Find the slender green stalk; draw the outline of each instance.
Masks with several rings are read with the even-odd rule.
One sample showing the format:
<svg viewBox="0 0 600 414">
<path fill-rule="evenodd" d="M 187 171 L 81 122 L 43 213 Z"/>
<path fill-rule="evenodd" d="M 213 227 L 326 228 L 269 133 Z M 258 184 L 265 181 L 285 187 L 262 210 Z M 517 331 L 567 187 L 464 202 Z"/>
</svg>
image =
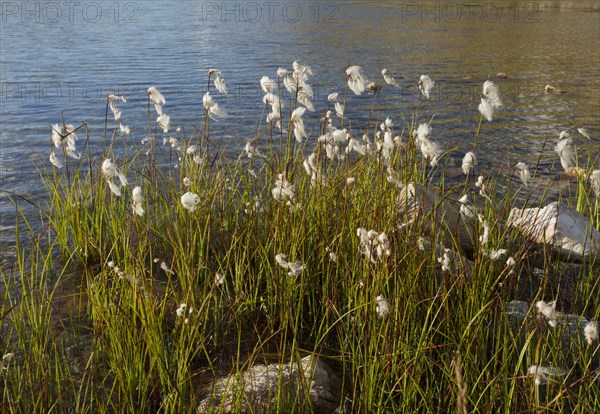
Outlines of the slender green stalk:
<svg viewBox="0 0 600 414">
<path fill-rule="evenodd" d="M 316 407 L 308 392 L 311 378 L 284 376 L 306 356 L 316 357 L 339 377 L 341 392 L 333 397 L 333 409 L 360 412 L 592 412 L 600 403 L 597 381 L 600 353 L 597 338 L 587 342 L 581 325 L 550 326 L 551 319 L 539 314 L 534 302 L 557 300 L 556 311 L 578 324 L 600 319 L 597 259 L 587 258 L 575 266 L 565 265 L 547 243 L 536 250 L 505 223 L 511 208 L 522 206 L 518 191 L 504 172 L 488 171 L 486 196 L 474 195 L 477 211 L 489 226 L 474 225 L 471 249 L 465 248 L 458 232 L 437 208 L 441 202 L 455 203 L 465 188 L 460 179 L 448 177 L 444 156 L 435 170 L 428 170 L 411 137 L 418 126 L 418 111 L 405 118 L 408 143 L 394 146 L 387 161 L 374 148 L 360 157 L 351 151 L 335 161 L 325 157 L 325 142 L 315 149 L 323 180 L 303 174 L 304 145 L 295 146 L 289 121 L 287 141 L 273 146 L 272 127 L 268 152 L 246 164 L 239 155 L 209 136 L 207 109 L 201 127 L 189 136 L 181 129 L 181 148 L 161 152 L 152 123 L 148 98 L 148 132 L 153 136 L 151 162 L 141 161 L 143 153 L 120 155 L 121 143 L 114 140 L 95 157 L 86 124 L 87 159 L 70 162 L 68 171 L 39 169 L 47 192 L 47 203 L 39 208 L 41 227 L 22 211 L 23 198 L 10 194 L 16 213 L 13 268 L 0 268 L 3 289 L 0 307 L 1 407 L 8 412 L 197 412 L 202 399 L 218 409 L 237 411 L 309 412 Z M 247 407 L 252 401 L 241 382 L 246 371 L 259 364 L 274 364 L 277 375 L 262 407 Z M 102 160 L 116 157 L 129 183 L 118 196 L 111 191 L 99 165 Z M 409 182 L 416 190 L 415 198 L 429 191 L 435 205 L 415 203 L 418 215 L 403 214 L 398 192 L 410 190 Z M 598 226 L 598 200 L 593 201 L 583 176 L 577 184 L 578 207 Z M 532 365 L 560 367 L 560 380 L 537 384 L 529 370 Z M 197 163 L 185 148 L 199 138 L 202 155 L 214 154 L 203 163 Z M 376 100 L 374 95 L 366 124 L 352 134 L 370 133 Z M 283 170 L 290 185 L 280 192 L 272 187 Z M 128 186 L 140 185 L 144 199 L 136 201 Z M 263 128 L 264 108 L 254 140 L 258 147 Z M 474 152 L 482 123 L 481 116 L 472 145 Z M 181 197 L 188 192 L 198 197 L 191 204 Z M 290 98 L 290 115 L 297 104 L 298 94 Z M 469 224 L 462 212 L 458 226 Z M 144 214 L 136 215 L 138 201 Z M 218 394 L 223 387 L 230 397 Z"/>
</svg>

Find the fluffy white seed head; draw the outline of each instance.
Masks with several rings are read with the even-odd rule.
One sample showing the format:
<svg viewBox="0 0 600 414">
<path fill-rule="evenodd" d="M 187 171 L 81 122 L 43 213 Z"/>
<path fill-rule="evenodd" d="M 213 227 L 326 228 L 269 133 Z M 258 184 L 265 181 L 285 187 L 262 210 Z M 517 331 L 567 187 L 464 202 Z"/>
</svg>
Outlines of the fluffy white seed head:
<svg viewBox="0 0 600 414">
<path fill-rule="evenodd" d="M 211 119 L 215 120 L 215 122 L 219 118 L 225 117 L 227 115 L 226 111 L 221 108 L 213 99 L 208 91 L 203 97 L 203 105 Z"/>
<path fill-rule="evenodd" d="M 376 305 L 376 310 L 378 318 L 382 318 L 386 316 L 389 313 L 390 309 L 389 304 L 387 300 L 383 295 L 379 295 L 376 299 L 377 307 Z"/>
<path fill-rule="evenodd" d="M 554 301 L 547 303 L 544 301 L 538 301 L 536 304 L 536 308 L 539 314 L 543 315 L 543 317 L 547 320 L 549 325 L 553 328 L 557 326 L 556 302 Z"/>
<path fill-rule="evenodd" d="M 597 322 L 593 321 L 589 321 L 586 325 L 584 329 L 584 336 L 587 343 L 591 346 L 593 342 L 598 340 L 598 326 Z"/>
<path fill-rule="evenodd" d="M 571 168 L 576 167 L 576 154 L 572 139 L 567 137 L 567 138 L 560 139 L 555 147 L 555 152 L 559 155 L 562 167 L 568 173 Z"/>
<path fill-rule="evenodd" d="M 227 94 L 228 90 L 225 82 L 222 78 L 221 76 L 221 72 L 219 71 L 214 81 L 214 84 L 217 90 L 222 94 Z"/>
<path fill-rule="evenodd" d="M 505 249 L 497 249 L 499 250 L 490 251 L 488 255 L 488 256 L 492 261 L 496 261 L 506 254 L 507 250 Z"/>
<path fill-rule="evenodd" d="M 285 201 L 287 200 L 292 201 L 295 196 L 295 189 L 294 185 L 289 182 L 286 178 L 284 174 L 279 174 L 277 179 L 275 183 L 275 187 L 272 190 L 272 194 L 275 200 L 279 202 Z"/>
<path fill-rule="evenodd" d="M 120 188 L 127 185 L 127 180 L 125 176 L 122 172 L 111 160 L 107 158 L 103 162 L 101 169 L 104 176 L 111 190 L 115 196 L 120 196 L 121 194 Z M 116 181 L 118 177 L 120 185 Z"/>
<path fill-rule="evenodd" d="M 279 67 L 277 71 L 277 76 L 280 78 L 282 78 L 288 75 L 289 71 L 287 69 Z"/>
<path fill-rule="evenodd" d="M 168 132 L 169 128 L 170 120 L 170 116 L 165 114 L 162 114 L 157 118 L 156 123 L 165 133 Z"/>
<path fill-rule="evenodd" d="M 595 170 L 590 174 L 589 179 L 589 181 L 592 188 L 597 198 L 600 198 L 600 170 Z"/>
<path fill-rule="evenodd" d="M 181 196 L 181 202 L 184 208 L 190 212 L 194 212 L 197 206 L 200 202 L 200 199 L 198 195 L 189 191 L 185 193 L 185 194 Z"/>
<path fill-rule="evenodd" d="M 139 216 L 143 216 L 144 212 L 143 205 L 145 199 L 142 193 L 142 190 L 140 186 L 137 186 L 133 189 L 132 194 L 132 208 L 135 214 Z"/>
<path fill-rule="evenodd" d="M 494 112 L 492 107 L 487 100 L 486 100 L 482 98 L 480 103 L 478 107 L 478 109 L 481 114 L 487 121 L 491 122 L 493 119 Z"/>
<path fill-rule="evenodd" d="M 154 103 L 155 104 L 160 106 L 165 105 L 166 101 L 164 97 L 156 87 L 153 86 L 149 88 L 147 92 L 149 97 Z"/>
<path fill-rule="evenodd" d="M 445 248 L 442 257 L 438 257 L 437 260 L 442 266 L 442 268 L 441 268 L 443 272 L 446 272 L 451 270 L 451 251 L 449 248 Z"/>
<path fill-rule="evenodd" d="M 418 126 L 418 127 L 415 133 L 417 143 L 419 143 L 423 141 L 428 139 L 431 133 L 432 129 L 427 123 L 423 123 Z"/>
<path fill-rule="evenodd" d="M 177 309 L 176 308 L 176 313 L 177 317 L 183 317 L 187 308 L 188 307 L 186 303 L 181 303 Z"/>
<path fill-rule="evenodd" d="M 518 162 L 515 167 L 518 172 L 519 172 L 519 176 L 522 182 L 525 187 L 528 187 L 531 180 L 531 175 L 528 167 L 525 163 L 521 162 Z"/>
<path fill-rule="evenodd" d="M 297 141 L 297 142 L 301 143 L 307 136 L 304 125 L 303 117 L 306 110 L 306 107 L 298 107 L 293 111 L 291 116 L 290 121 L 294 130 L 294 135 Z"/>
<path fill-rule="evenodd" d="M 57 158 L 55 152 L 53 151 L 50 153 L 49 160 L 56 168 L 63 168 L 64 164 Z"/>
<path fill-rule="evenodd" d="M 267 76 L 263 76 L 260 81 L 261 88 L 265 94 L 269 93 L 273 93 L 273 92 L 277 85 L 277 82 L 273 80 Z"/>
<path fill-rule="evenodd" d="M 488 80 L 484 82 L 481 101 L 478 110 L 486 120 L 492 122 L 495 112 L 502 106 L 502 102 L 500 96 L 498 88 L 494 83 Z"/>
<path fill-rule="evenodd" d="M 560 378 L 566 374 L 566 371 L 558 368 L 550 367 L 551 366 L 546 367 L 538 365 L 533 365 L 528 368 L 528 375 L 533 377 L 536 385 L 539 385 L 550 382 L 556 382 L 560 381 Z"/>
<path fill-rule="evenodd" d="M 347 68 L 347 71 L 346 69 L 348 87 L 357 95 L 361 95 L 366 89 L 366 85 L 368 82 L 367 78 L 364 76 L 361 66 L 355 65 Z"/>
<path fill-rule="evenodd" d="M 584 128 L 578 128 L 577 131 L 583 136 L 588 139 L 591 139 L 588 130 Z"/>
<path fill-rule="evenodd" d="M 422 74 L 418 83 L 419 90 L 421 91 L 422 95 L 426 97 L 428 100 L 430 97 L 430 92 L 433 88 L 435 84 L 435 83 L 428 75 Z"/>
<path fill-rule="evenodd" d="M 55 124 L 51 126 L 52 130 L 52 135 L 51 133 L 52 140 L 56 148 L 60 148 L 62 147 L 66 150 L 67 156 L 76 159 L 80 159 L 81 154 L 76 151 L 76 143 L 77 137 L 75 132 L 76 128 L 72 124 L 61 126 L 59 124 Z"/>
<path fill-rule="evenodd" d="M 392 74 L 388 69 L 384 68 L 381 73 L 382 73 L 384 80 L 387 84 L 397 87 L 399 87 L 399 85 Z"/>
<path fill-rule="evenodd" d="M 463 158 L 462 163 L 462 169 L 464 174 L 467 175 L 472 171 L 476 164 L 476 158 L 475 154 L 471 151 L 468 151 Z"/>
</svg>

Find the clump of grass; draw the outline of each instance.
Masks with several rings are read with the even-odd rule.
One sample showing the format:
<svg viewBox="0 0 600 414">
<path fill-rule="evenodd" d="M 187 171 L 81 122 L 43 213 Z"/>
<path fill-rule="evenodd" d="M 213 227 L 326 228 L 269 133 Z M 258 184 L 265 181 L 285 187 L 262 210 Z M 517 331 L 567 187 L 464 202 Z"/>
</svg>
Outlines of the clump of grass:
<svg viewBox="0 0 600 414">
<path fill-rule="evenodd" d="M 571 312 L 599 319 L 597 265 L 593 259 L 585 263 L 567 293 L 548 276 L 558 259 L 546 251 L 534 252 L 502 224 L 518 199 L 514 193 L 497 194 L 494 185 L 505 177 L 489 172 L 484 195 L 472 195 L 473 210 L 480 214 L 473 250 L 466 253 L 457 237 L 443 228 L 431 229 L 431 211 L 414 220 L 398 215 L 398 189 L 409 183 L 429 188 L 456 202 L 463 194 L 481 190 L 470 181 L 445 178 L 447 152 L 441 152 L 416 111 L 401 131 L 387 120 L 380 124 L 375 94 L 366 119 L 352 116 L 346 89 L 342 116 L 326 114 L 319 125 L 320 136 L 312 148 L 305 143 L 308 112 L 296 108 L 312 106 L 309 83 L 310 68 L 296 63 L 291 73 L 278 72 L 277 81 L 265 82 L 265 110 L 253 139 L 238 159 L 230 159 L 212 138 L 212 118 L 225 115 L 214 97 L 206 98 L 202 126 L 192 134 L 168 134 L 170 120 L 162 112 L 165 99 L 155 87 L 148 91 L 148 141 L 134 152 L 119 151 L 120 136 L 129 133 L 117 124 L 100 157 L 93 157 L 86 137 L 87 158 L 73 161 L 65 154 L 66 167 L 40 171 L 48 192 L 48 207 L 42 210 L 43 233 L 28 227 L 28 248 L 18 243 L 16 269 L 1 272 L 7 288 L 0 310 L 3 327 L 0 354 L 14 353 L 14 359 L 2 369 L 0 387 L 5 407 L 14 412 L 44 412 L 52 410 L 100 412 L 193 412 L 217 376 L 236 375 L 256 363 L 289 361 L 310 353 L 320 355 L 343 379 L 339 404 L 352 412 L 514 411 L 543 409 L 588 411 L 600 404 L 598 388 L 598 341 L 589 346 L 569 345 L 573 359 L 566 361 L 552 330 L 512 326 L 504 308 L 514 298 L 526 298 L 532 303 L 551 295 L 573 294 Z M 559 364 L 570 373 L 561 382 L 538 386 L 528 374 L 529 365 Z M 597 202 L 581 179 L 578 186 L 578 208 L 598 220 Z M 282 393 L 271 401 L 272 412 L 310 406 L 308 401 L 292 401 Z M 78 293 L 76 324 L 56 310 L 59 303 Z M 527 262 L 535 252 L 544 265 L 542 280 L 533 281 Z M 353 76 L 351 89 L 361 91 L 361 77 Z M 282 102 L 284 84 L 292 91 L 290 102 Z M 234 393 L 234 407 L 242 407 L 243 393 Z M 208 78 L 218 73 L 219 91 L 225 87 L 221 72 L 211 71 Z M 106 102 L 117 118 L 114 96 Z M 154 124 L 151 103 L 155 104 L 158 117 Z M 509 180 L 508 190 L 522 185 Z M 345 153 L 350 141 L 356 150 Z M 9 289 L 19 280 L 20 290 Z M 134 199 L 132 188 L 141 187 Z"/>
</svg>

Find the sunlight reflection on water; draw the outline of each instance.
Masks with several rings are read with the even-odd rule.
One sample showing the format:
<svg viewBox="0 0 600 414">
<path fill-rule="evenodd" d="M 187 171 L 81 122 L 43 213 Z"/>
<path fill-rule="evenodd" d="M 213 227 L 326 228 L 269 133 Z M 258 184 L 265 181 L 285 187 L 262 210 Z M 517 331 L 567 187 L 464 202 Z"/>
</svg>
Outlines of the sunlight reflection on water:
<svg viewBox="0 0 600 414">
<path fill-rule="evenodd" d="M 173 125 L 189 128 L 200 123 L 207 70 L 213 67 L 221 69 L 231 94 L 217 97 L 230 116 L 212 128 L 214 134 L 224 140 L 229 151 L 235 155 L 256 131 L 262 107 L 259 79 L 266 74 L 274 78 L 277 67 L 290 67 L 294 58 L 313 67 L 316 112 L 306 116 L 309 139 L 315 140 L 328 93 L 344 90 L 344 68 L 359 63 L 370 78 L 379 79 L 384 66 L 397 76 L 406 75 L 399 90 L 384 88 L 379 97 L 382 119 L 390 115 L 401 129 L 418 107 L 420 121 L 433 119 L 433 137 L 446 148 L 454 148 L 458 159 L 469 149 L 479 118 L 477 111 L 482 82 L 490 77 L 499 84 L 505 106 L 492 123 L 484 122 L 478 145 L 478 158 L 482 169 L 500 159 L 533 163 L 540 157 L 546 167 L 552 168 L 554 141 L 563 129 L 585 126 L 593 137 L 591 141 L 576 140 L 589 154 L 597 154 L 600 141 L 600 16 L 596 2 L 562 2 L 522 3 L 518 11 L 504 4 L 501 17 L 492 14 L 491 3 L 475 3 L 472 19 L 465 9 L 457 19 L 445 2 L 294 2 L 296 9 L 278 3 L 271 13 L 257 2 L 174 2 L 153 0 L 124 3 L 101 1 L 94 3 L 102 10 L 101 18 L 75 10 L 71 22 L 63 14 L 57 23 L 50 11 L 21 15 L 16 11 L 2 16 L 0 57 L 2 90 L 0 173 L 0 187 L 37 202 L 43 197 L 43 188 L 30 155 L 45 160 L 50 147 L 50 125 L 59 121 L 63 112 L 68 123 L 88 122 L 92 155 L 101 152 L 106 96 L 109 92 L 128 95 L 128 102 L 122 105 L 123 119 L 134 131 L 129 139 L 138 141 L 147 135 L 146 89 L 153 84 L 160 88 L 167 100 L 164 110 L 170 114 Z M 356 126 L 364 122 L 371 98 L 350 96 L 347 101 Z M 430 101 L 420 98 L 415 85 L 421 73 L 427 73 L 437 82 Z M 0 199 L 0 217 L 4 229 L 14 220 L 14 210 L 4 193 Z M 544 95 L 544 85 L 552 84 L 568 91 L 563 95 Z M 508 80 L 494 79 L 497 72 L 507 73 Z M 251 14 L 256 3 L 261 15 Z M 12 238 L 3 230 L 2 238 Z"/>
</svg>

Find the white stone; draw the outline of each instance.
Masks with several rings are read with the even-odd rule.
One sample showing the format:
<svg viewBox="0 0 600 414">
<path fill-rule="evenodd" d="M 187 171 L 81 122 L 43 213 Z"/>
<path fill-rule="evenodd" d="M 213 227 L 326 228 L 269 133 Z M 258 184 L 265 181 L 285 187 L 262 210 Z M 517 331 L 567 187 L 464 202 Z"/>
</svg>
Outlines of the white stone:
<svg viewBox="0 0 600 414">
<path fill-rule="evenodd" d="M 274 412 L 274 400 L 278 395 L 287 397 L 290 402 L 295 401 L 300 404 L 307 404 L 300 407 L 292 407 L 303 412 L 324 413 L 332 413 L 340 406 L 341 394 L 341 380 L 328 366 L 315 356 L 310 355 L 301 359 L 300 363 L 282 364 L 256 365 L 243 373 L 218 379 L 213 385 L 212 394 L 200 403 L 197 413 L 206 413 L 219 412 L 223 413 L 240 412 Z M 246 397 L 239 397 L 242 392 Z M 235 399 L 241 400 L 236 404 Z"/>
<path fill-rule="evenodd" d="M 518 229 L 521 234 L 536 243 L 547 244 L 557 253 L 563 256 L 577 259 L 597 255 L 600 244 L 600 233 L 594 228 L 589 220 L 576 211 L 558 203 L 554 202 L 542 208 L 514 208 L 509 215 L 508 225 Z"/>
</svg>

